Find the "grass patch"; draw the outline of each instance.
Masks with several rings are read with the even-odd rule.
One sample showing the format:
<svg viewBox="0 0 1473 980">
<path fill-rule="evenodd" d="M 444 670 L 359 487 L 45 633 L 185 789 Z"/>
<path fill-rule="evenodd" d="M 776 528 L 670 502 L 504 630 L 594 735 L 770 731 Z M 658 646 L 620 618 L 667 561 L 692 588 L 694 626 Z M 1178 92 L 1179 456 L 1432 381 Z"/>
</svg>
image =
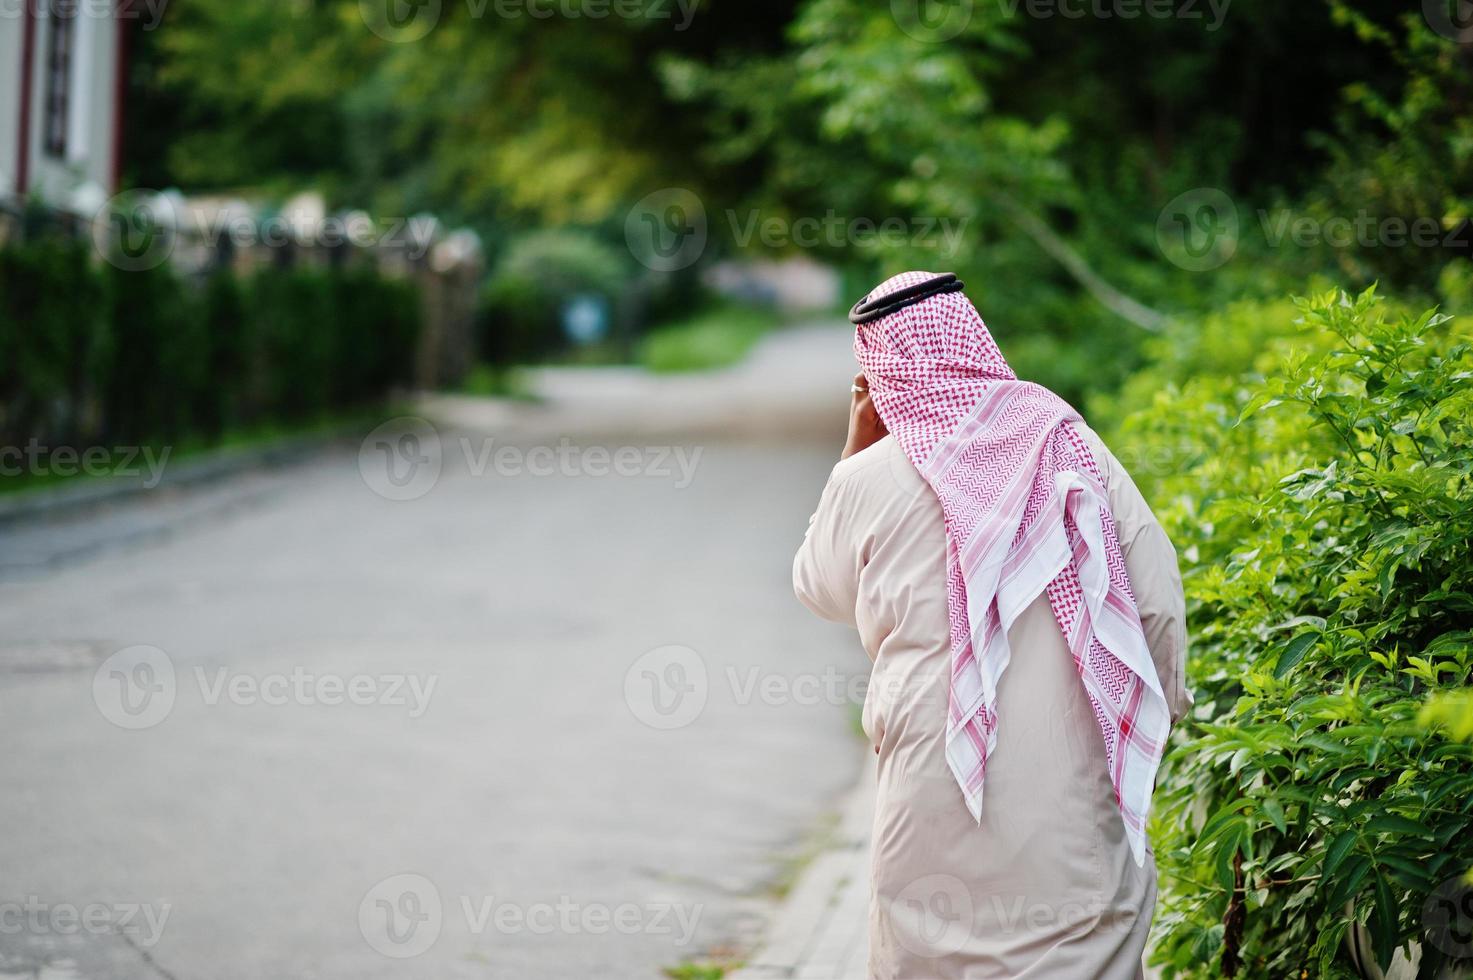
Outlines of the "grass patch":
<svg viewBox="0 0 1473 980">
<path fill-rule="evenodd" d="M 636 352 L 636 362 L 652 371 L 666 373 L 709 370 L 738 363 L 761 338 L 783 322 L 783 316 L 776 310 L 738 306 L 723 306 L 697 314 L 690 318 L 658 327 L 641 339 Z"/>
<path fill-rule="evenodd" d="M 796 851 L 782 857 L 776 875 L 769 885 L 768 891 L 773 898 L 779 900 L 785 899 L 809 865 L 832 845 L 838 834 L 842 816 L 836 811 L 824 814 L 815 828 L 811 830 Z"/>
<path fill-rule="evenodd" d="M 511 399 L 525 401 L 533 399 L 522 371 L 518 368 L 481 363 L 474 366 L 459 387 L 459 393 L 475 396 Z"/>
<path fill-rule="evenodd" d="M 693 961 L 670 967 L 665 967 L 662 972 L 672 980 L 722 980 L 728 972 L 734 970 L 741 964 L 736 961 L 716 960 L 714 961 Z"/>
<path fill-rule="evenodd" d="M 8 465 L 0 475 L 0 497 L 76 482 L 115 479 L 141 479 L 152 476 L 151 464 L 164 471 L 183 462 L 214 454 L 223 454 L 254 449 L 298 438 L 333 435 L 360 429 L 365 431 L 387 418 L 410 413 L 405 407 L 390 405 L 327 414 L 297 423 L 266 423 L 229 429 L 216 439 L 194 436 L 176 440 L 145 440 L 141 442 L 73 447 L 59 445 L 48 450 L 71 449 L 76 452 L 60 460 L 37 454 L 33 467 L 30 457 L 3 460 Z M 85 464 L 79 458 L 90 449 L 103 450 Z"/>
</svg>

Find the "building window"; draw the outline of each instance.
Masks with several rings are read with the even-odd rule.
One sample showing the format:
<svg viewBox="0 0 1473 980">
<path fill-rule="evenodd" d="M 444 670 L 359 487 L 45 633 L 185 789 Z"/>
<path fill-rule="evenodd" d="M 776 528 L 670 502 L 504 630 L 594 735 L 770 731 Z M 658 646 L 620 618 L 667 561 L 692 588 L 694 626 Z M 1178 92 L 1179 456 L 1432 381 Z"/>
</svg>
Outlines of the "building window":
<svg viewBox="0 0 1473 980">
<path fill-rule="evenodd" d="M 49 9 L 46 60 L 46 79 L 43 124 L 43 146 L 47 155 L 58 158 L 66 156 L 72 106 L 72 65 L 74 57 L 78 0 L 50 0 Z"/>
</svg>

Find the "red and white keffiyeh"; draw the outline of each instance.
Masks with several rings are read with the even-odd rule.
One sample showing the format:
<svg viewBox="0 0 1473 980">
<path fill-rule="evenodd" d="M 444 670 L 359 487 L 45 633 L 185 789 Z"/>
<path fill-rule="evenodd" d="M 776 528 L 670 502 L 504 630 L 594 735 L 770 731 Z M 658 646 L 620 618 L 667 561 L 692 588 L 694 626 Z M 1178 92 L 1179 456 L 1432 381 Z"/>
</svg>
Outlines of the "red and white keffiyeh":
<svg viewBox="0 0 1473 980">
<path fill-rule="evenodd" d="M 1145 639 L 1098 464 L 1078 429 L 1083 420 L 1067 403 L 1043 387 L 1016 379 L 972 303 L 959 290 L 933 295 L 856 327 L 855 350 L 879 416 L 940 499 L 947 531 L 952 661 L 946 755 L 970 811 L 979 820 L 986 763 L 996 743 L 998 683 L 1011 658 L 1007 630 L 1039 593 L 1044 591 L 1070 649 L 1104 739 L 1110 773 L 1134 859 L 1144 863 L 1146 821 L 1156 773 L 1170 729 L 1169 711 Z M 866 303 L 936 278 L 933 273 L 909 272 L 887 280 L 861 301 Z"/>
</svg>

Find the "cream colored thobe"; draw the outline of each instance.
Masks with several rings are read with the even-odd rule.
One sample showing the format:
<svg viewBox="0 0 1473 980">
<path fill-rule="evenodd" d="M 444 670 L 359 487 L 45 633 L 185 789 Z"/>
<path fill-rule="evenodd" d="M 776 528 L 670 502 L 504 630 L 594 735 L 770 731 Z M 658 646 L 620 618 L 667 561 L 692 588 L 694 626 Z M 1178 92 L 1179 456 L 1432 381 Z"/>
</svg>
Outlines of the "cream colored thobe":
<svg viewBox="0 0 1473 980">
<path fill-rule="evenodd" d="M 891 436 L 835 466 L 794 565 L 795 590 L 819 616 L 856 627 L 873 666 L 863 711 L 863 728 L 878 752 L 877 810 L 874 818 L 869 975 L 884 980 L 1059 978 L 1065 980 L 1138 977 L 1156 897 L 1156 868 L 1150 851 L 1142 868 L 1132 858 L 1106 765 L 1103 738 L 1046 596 L 1039 595 L 1008 631 L 1012 657 L 999 685 L 997 745 L 986 767 L 980 824 L 972 819 L 946 761 L 944 747 L 950 662 L 944 525 L 940 502 Z M 1190 703 L 1184 684 L 1184 601 L 1175 552 L 1130 477 L 1093 432 L 1083 430 L 1101 468 L 1148 645 L 1174 721 Z"/>
</svg>

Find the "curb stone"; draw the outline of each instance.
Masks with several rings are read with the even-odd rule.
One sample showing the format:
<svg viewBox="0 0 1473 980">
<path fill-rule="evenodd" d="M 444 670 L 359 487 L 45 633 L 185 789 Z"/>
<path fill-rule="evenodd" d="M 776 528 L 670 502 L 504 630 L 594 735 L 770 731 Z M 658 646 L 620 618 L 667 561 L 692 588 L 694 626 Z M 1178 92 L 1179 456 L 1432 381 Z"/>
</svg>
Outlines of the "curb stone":
<svg viewBox="0 0 1473 980">
<path fill-rule="evenodd" d="M 741 969 L 728 976 L 730 980 L 867 980 L 868 920 L 870 893 L 870 840 L 875 801 L 876 765 L 874 754 L 869 752 L 860 780 L 846 802 L 838 831 L 822 852 L 809 864 L 776 914 L 764 946 Z"/>
<path fill-rule="evenodd" d="M 765 945 L 726 980 L 868 980 L 868 919 L 870 895 L 871 838 L 877 775 L 876 756 L 869 754 L 860 780 L 846 801 L 840 829 L 828 846 L 812 861 L 775 915 Z M 1143 965 L 1144 980 L 1159 980 L 1160 969 Z"/>
<path fill-rule="evenodd" d="M 257 447 L 208 450 L 179 464 L 165 465 L 157 484 L 148 487 L 142 479 L 127 477 L 76 477 L 51 486 L 0 496 L 0 527 L 33 518 L 44 518 L 75 509 L 106 504 L 163 489 L 207 482 L 257 468 L 293 462 L 359 429 L 361 424 L 352 424 L 313 434 L 288 436 Z"/>
</svg>

